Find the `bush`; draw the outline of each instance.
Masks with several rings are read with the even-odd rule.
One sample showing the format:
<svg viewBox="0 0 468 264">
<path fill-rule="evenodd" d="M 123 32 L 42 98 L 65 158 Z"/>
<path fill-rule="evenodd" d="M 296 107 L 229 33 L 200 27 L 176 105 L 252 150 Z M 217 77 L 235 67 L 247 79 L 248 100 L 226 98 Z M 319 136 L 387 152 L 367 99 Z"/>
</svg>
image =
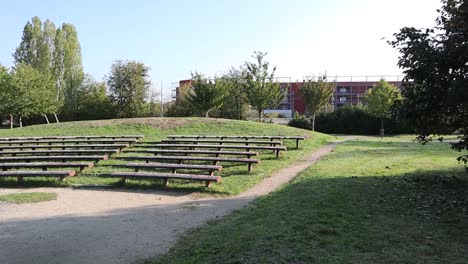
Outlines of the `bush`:
<svg viewBox="0 0 468 264">
<path fill-rule="evenodd" d="M 348 105 L 339 108 L 332 112 L 318 114 L 316 118 L 316 126 L 315 124 L 316 131 L 326 133 L 351 134 L 378 134 L 380 127 L 380 119 L 369 114 L 366 110 L 364 106 L 360 105 L 352 106 L 354 105 Z M 384 121 L 385 134 L 415 133 L 407 120 L 401 120 L 386 118 Z"/>
<path fill-rule="evenodd" d="M 288 126 L 305 129 L 311 129 L 311 123 L 309 119 L 303 116 L 302 116 L 295 114 L 293 119 L 292 119 L 288 122 Z"/>
</svg>

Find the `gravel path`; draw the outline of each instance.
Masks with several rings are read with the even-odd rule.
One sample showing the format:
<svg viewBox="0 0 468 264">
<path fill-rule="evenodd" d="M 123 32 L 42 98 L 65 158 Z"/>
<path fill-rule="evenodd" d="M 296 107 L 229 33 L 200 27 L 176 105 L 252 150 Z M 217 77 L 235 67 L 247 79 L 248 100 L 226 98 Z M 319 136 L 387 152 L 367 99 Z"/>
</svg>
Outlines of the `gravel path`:
<svg viewBox="0 0 468 264">
<path fill-rule="evenodd" d="M 314 163 L 322 156 L 331 152 L 336 144 L 329 144 L 319 149 L 311 155 L 280 171 L 238 196 L 227 198 L 206 198 L 198 199 L 186 194 L 160 191 L 147 191 L 104 189 L 41 188 L 27 189 L 0 189 L 0 194 L 23 192 L 54 192 L 58 194 L 58 200 L 33 204 L 14 205 L 0 202 L 0 264 L 18 263 L 52 264 L 59 263 L 131 263 L 141 259 L 164 253 L 176 242 L 177 237 L 189 229 L 204 224 L 209 220 L 221 217 L 236 209 L 243 207 L 257 197 L 268 193 L 291 180 L 300 172 Z"/>
</svg>

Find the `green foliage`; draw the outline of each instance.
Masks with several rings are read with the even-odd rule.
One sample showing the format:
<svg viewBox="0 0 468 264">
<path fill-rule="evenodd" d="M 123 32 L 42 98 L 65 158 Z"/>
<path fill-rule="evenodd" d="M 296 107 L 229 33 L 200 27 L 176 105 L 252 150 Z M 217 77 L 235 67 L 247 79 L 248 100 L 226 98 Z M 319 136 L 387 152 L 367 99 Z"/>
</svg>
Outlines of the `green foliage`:
<svg viewBox="0 0 468 264">
<path fill-rule="evenodd" d="M 148 76 L 149 68 L 141 62 L 133 61 L 125 61 L 117 60 L 111 67 L 111 71 L 109 76 L 107 82 L 111 96 L 116 108 L 117 117 L 123 118 L 126 117 L 137 117 L 144 116 L 145 112 L 145 104 L 148 97 L 148 93 L 150 85 L 149 74 Z"/>
<path fill-rule="evenodd" d="M 297 115 L 299 114 L 295 113 L 293 119 L 292 119 L 288 122 L 288 126 L 305 129 L 311 129 L 311 124 L 310 119 L 309 119 L 302 115 Z"/>
<path fill-rule="evenodd" d="M 395 39 L 389 43 L 400 52 L 399 65 L 405 74 L 404 83 L 405 88 L 403 92 L 405 99 L 404 107 L 406 116 L 412 120 L 417 126 L 420 134 L 419 141 L 426 143 L 431 134 L 437 134 L 457 131 L 463 134 L 462 140 L 453 145 L 454 149 L 461 151 L 468 150 L 468 88 L 468 69 L 467 65 L 468 57 L 468 46 L 467 42 L 468 28 L 468 2 L 464 0 L 442 0 L 442 6 L 438 11 L 437 25 L 435 28 L 417 29 L 413 27 L 405 27 L 395 34 Z M 466 165 L 468 161 L 468 154 L 459 158 Z"/>
<path fill-rule="evenodd" d="M 279 105 L 285 96 L 285 92 L 274 79 L 274 74 L 276 70 L 275 66 L 270 73 L 269 71 L 269 62 L 264 61 L 264 57 L 268 54 L 258 51 L 251 57 L 255 59 L 255 62 L 245 62 L 245 69 L 243 75 L 243 85 L 247 100 L 252 107 L 258 111 L 258 121 L 262 121 L 262 116 L 264 109 L 273 108 Z"/>
<path fill-rule="evenodd" d="M 219 109 L 223 105 L 225 101 L 226 95 L 223 85 L 216 78 L 214 82 L 209 80 L 200 73 L 192 74 L 192 86 L 190 90 L 187 95 L 187 100 L 190 105 L 195 111 L 200 112 L 204 116 L 208 118 L 211 111 Z"/>
<path fill-rule="evenodd" d="M 313 132 L 315 129 L 315 116 L 330 100 L 336 87 L 335 83 L 326 81 L 326 76 L 321 76 L 315 81 L 309 81 L 304 83 L 300 90 L 300 93 L 304 100 L 306 109 L 306 114 L 312 117 L 311 126 Z"/>
<path fill-rule="evenodd" d="M 222 85 L 226 93 L 226 95 L 223 106 L 219 109 L 219 117 L 231 119 L 235 119 L 242 120 L 246 118 L 247 113 L 248 109 L 249 109 L 245 91 L 244 93 L 242 82 L 243 84 L 242 73 L 240 69 L 232 68 L 228 73 L 223 75 L 217 79 L 217 84 Z"/>
<path fill-rule="evenodd" d="M 76 111 L 76 115 L 79 120 L 107 119 L 115 117 L 114 106 L 110 98 L 106 93 L 106 87 L 104 82 L 98 82 L 94 80 L 91 76 L 85 76 L 84 80 L 78 91 L 77 101 L 79 102 L 78 107 Z"/>
<path fill-rule="evenodd" d="M 15 193 L 3 195 L 0 195 L 0 201 L 19 204 L 32 203 L 42 202 L 47 201 L 56 200 L 57 198 L 57 194 L 52 192 L 31 192 L 29 193 Z"/>
<path fill-rule="evenodd" d="M 370 114 L 366 107 L 362 105 L 345 105 L 345 106 L 338 108 L 331 112 L 319 113 L 316 118 L 317 124 L 316 130 L 323 133 L 346 134 L 356 134 L 365 135 L 374 134 L 378 132 L 380 125 L 380 119 Z M 408 133 L 412 133 L 415 131 L 407 120 L 394 118 L 384 118 L 384 120 L 387 125 L 387 133 L 391 134 Z"/>
<path fill-rule="evenodd" d="M 401 97 L 398 88 L 382 79 L 372 88 L 368 90 L 365 96 L 369 113 L 379 118 L 389 118 L 392 112 L 391 111 L 393 106 L 397 101 L 401 100 Z"/>
</svg>

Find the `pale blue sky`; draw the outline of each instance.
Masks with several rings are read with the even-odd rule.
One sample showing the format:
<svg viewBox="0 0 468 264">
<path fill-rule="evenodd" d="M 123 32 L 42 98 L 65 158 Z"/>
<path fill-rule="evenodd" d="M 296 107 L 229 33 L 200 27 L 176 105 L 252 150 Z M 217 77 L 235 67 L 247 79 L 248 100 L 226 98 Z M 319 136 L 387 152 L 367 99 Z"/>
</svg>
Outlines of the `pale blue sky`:
<svg viewBox="0 0 468 264">
<path fill-rule="evenodd" d="M 199 71 L 211 76 L 221 73 L 250 59 L 253 50 L 268 51 L 268 60 L 278 68 L 277 75 L 299 80 L 304 76 L 326 72 L 332 75 L 393 75 L 402 73 L 396 65 L 398 55 L 382 38 L 389 38 L 402 26 L 433 27 L 436 11 L 440 6 L 439 0 L 288 0 L 194 0 L 152 1 L 148 0 L 118 1 L 71 1 L 60 1 L 44 0 L 40 1 L 0 0 L 0 63 L 6 66 L 12 66 L 12 54 L 20 41 L 23 27 L 33 16 L 38 16 L 44 21 L 47 17 L 56 23 L 69 22 L 76 26 L 81 46 L 85 71 L 100 80 L 107 74 L 113 61 L 117 59 L 128 59 L 139 60 L 151 67 L 151 77 L 155 89 L 159 90 L 160 80 L 164 81 L 166 93 L 170 90 L 170 83 L 189 78 L 192 71 Z"/>
</svg>

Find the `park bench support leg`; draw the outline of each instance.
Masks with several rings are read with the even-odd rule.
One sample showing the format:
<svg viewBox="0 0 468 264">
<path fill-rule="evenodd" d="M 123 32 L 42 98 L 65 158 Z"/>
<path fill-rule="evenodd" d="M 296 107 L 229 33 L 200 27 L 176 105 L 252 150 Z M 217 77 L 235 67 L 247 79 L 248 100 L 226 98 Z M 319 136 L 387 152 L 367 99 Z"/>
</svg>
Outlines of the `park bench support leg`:
<svg viewBox="0 0 468 264">
<path fill-rule="evenodd" d="M 43 171 L 47 171 L 47 167 L 43 167 L 42 169 Z"/>
<path fill-rule="evenodd" d="M 251 163 L 249 163 L 248 166 L 248 172 L 252 172 L 253 168 L 253 164 Z"/>
<path fill-rule="evenodd" d="M 205 184 L 206 188 L 209 188 L 211 184 L 211 181 L 206 181 Z"/>
<path fill-rule="evenodd" d="M 299 139 L 297 139 L 296 142 L 296 149 L 300 148 L 299 147 Z"/>
<path fill-rule="evenodd" d="M 136 166 L 134 169 L 135 172 L 138 172 L 139 170 L 138 166 L 137 168 Z"/>
<path fill-rule="evenodd" d="M 23 176 L 19 176 L 17 177 L 18 183 L 19 184 L 23 184 L 24 182 Z"/>
<path fill-rule="evenodd" d="M 279 158 L 280 150 L 276 150 L 276 157 Z"/>
<path fill-rule="evenodd" d="M 121 178 L 120 184 L 123 185 L 127 182 L 127 176 L 126 178 L 125 176 Z"/>
<path fill-rule="evenodd" d="M 168 178 L 164 178 L 163 181 L 163 186 L 167 187 L 169 184 L 169 179 Z"/>
</svg>

